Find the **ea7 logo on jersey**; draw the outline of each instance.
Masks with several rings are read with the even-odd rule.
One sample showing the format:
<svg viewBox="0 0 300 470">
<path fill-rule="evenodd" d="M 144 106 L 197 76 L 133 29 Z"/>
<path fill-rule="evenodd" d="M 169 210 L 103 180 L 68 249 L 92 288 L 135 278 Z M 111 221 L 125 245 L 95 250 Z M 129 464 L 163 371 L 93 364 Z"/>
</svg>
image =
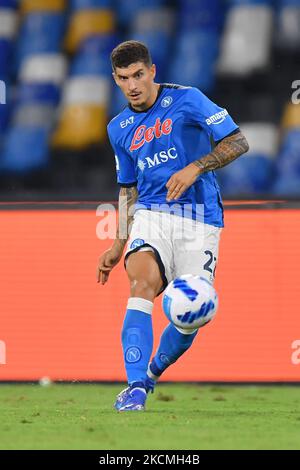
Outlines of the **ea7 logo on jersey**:
<svg viewBox="0 0 300 470">
<path fill-rule="evenodd" d="M 159 138 L 163 135 L 167 135 L 171 133 L 173 121 L 169 118 L 161 123 L 160 118 L 157 118 L 154 125 L 147 128 L 146 125 L 142 125 L 137 128 L 135 132 L 129 149 L 131 152 L 140 148 L 146 143 L 150 142 L 155 138 Z"/>
<path fill-rule="evenodd" d="M 134 123 L 134 116 L 133 116 L 129 117 L 129 118 L 125 120 L 120 122 L 120 127 L 123 128 L 127 127 L 129 125 Z"/>
<path fill-rule="evenodd" d="M 223 110 L 213 115 L 206 119 L 206 124 L 209 125 L 216 125 L 220 124 L 225 120 L 228 113 L 226 109 Z"/>
</svg>

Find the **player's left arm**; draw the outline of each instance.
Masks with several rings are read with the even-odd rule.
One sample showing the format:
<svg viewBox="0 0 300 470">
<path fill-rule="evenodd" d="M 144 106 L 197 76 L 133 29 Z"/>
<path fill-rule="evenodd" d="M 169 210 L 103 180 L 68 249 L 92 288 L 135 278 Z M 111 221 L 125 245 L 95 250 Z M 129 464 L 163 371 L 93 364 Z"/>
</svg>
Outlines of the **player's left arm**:
<svg viewBox="0 0 300 470">
<path fill-rule="evenodd" d="M 196 181 L 197 177 L 203 173 L 221 168 L 227 165 L 249 150 L 249 146 L 247 140 L 240 130 L 238 130 L 221 140 L 211 152 L 205 156 L 191 163 L 181 170 L 172 175 L 166 185 L 168 190 L 167 197 L 167 201 L 176 200 Z"/>
</svg>

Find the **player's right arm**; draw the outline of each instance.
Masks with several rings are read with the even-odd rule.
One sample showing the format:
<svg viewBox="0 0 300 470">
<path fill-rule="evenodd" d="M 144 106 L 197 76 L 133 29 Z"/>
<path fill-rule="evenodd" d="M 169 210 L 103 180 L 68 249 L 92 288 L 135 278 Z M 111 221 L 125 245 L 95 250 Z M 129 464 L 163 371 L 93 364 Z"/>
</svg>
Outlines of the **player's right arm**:
<svg viewBox="0 0 300 470">
<path fill-rule="evenodd" d="M 138 195 L 136 186 L 130 186 L 128 187 L 121 187 L 119 194 L 119 201 L 118 205 L 119 213 L 118 225 L 115 239 L 111 248 L 106 251 L 100 256 L 97 268 L 97 282 L 101 282 L 101 284 L 105 284 L 107 282 L 110 272 L 118 263 L 121 260 L 123 253 L 130 231 L 133 219 L 133 207 L 137 199 Z"/>
<path fill-rule="evenodd" d="M 138 197 L 137 184 L 134 163 L 132 158 L 119 142 L 118 126 L 114 125 L 108 127 L 108 133 L 110 141 L 115 153 L 117 175 L 117 179 L 120 186 L 119 199 L 118 204 L 119 214 L 117 231 L 115 240 L 111 248 L 106 251 L 100 256 L 97 268 L 97 281 L 104 285 L 107 281 L 110 273 L 122 257 L 123 253 L 130 231 L 133 219 L 133 209 Z"/>
</svg>

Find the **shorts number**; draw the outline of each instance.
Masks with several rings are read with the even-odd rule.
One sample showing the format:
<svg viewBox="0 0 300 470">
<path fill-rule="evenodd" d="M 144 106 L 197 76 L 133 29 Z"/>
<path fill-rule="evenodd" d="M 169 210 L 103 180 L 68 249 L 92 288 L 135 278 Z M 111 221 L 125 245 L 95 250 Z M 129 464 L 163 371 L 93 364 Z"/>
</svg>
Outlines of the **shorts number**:
<svg viewBox="0 0 300 470">
<path fill-rule="evenodd" d="M 216 265 L 215 263 L 214 271 L 211 266 L 213 262 L 216 263 L 216 256 L 215 258 L 210 250 L 206 250 L 204 253 L 209 256 L 209 257 L 208 261 L 204 264 L 204 269 L 211 273 L 213 273 L 214 276 L 215 274 Z"/>
</svg>

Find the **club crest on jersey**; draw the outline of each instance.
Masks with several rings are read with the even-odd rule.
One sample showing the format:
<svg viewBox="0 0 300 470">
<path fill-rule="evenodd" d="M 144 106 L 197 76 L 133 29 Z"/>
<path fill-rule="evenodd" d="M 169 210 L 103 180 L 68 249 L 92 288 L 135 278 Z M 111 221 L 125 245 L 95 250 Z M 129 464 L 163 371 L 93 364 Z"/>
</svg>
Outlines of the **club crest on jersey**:
<svg viewBox="0 0 300 470">
<path fill-rule="evenodd" d="M 161 101 L 161 106 L 165 108 L 169 106 L 170 106 L 173 101 L 173 98 L 170 96 L 166 96 L 168 97 L 164 97 Z"/>
<path fill-rule="evenodd" d="M 130 246 L 130 249 L 135 249 L 145 244 L 145 241 L 142 239 L 138 238 L 134 240 L 133 240 Z"/>
<path fill-rule="evenodd" d="M 155 138 L 159 138 L 163 135 L 167 135 L 171 133 L 172 129 L 172 125 L 173 123 L 172 119 L 168 118 L 161 122 L 160 118 L 157 118 L 155 122 L 154 126 L 147 127 L 146 125 L 140 125 L 135 131 L 131 143 L 129 150 L 132 152 L 142 147 L 145 143 L 149 143 Z"/>
</svg>

